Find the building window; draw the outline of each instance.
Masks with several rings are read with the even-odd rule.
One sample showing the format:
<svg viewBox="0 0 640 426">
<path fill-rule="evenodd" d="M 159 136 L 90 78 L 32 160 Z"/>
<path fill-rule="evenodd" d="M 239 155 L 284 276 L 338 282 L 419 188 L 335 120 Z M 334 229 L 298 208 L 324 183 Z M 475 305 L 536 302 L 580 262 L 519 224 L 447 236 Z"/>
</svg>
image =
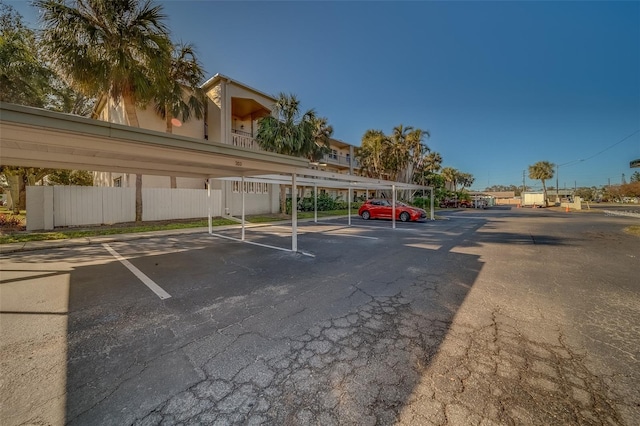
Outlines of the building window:
<svg viewBox="0 0 640 426">
<path fill-rule="evenodd" d="M 114 187 L 122 187 L 122 178 L 120 177 L 114 179 L 113 184 Z"/>
</svg>

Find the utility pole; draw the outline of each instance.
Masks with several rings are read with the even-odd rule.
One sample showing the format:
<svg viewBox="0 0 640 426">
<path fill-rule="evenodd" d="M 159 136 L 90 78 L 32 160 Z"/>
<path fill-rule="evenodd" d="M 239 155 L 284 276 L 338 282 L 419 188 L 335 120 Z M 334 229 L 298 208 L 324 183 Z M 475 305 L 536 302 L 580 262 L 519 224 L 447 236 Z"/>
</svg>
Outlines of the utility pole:
<svg viewBox="0 0 640 426">
<path fill-rule="evenodd" d="M 558 181 L 558 170 L 560 167 L 557 163 L 556 166 L 556 203 L 559 203 L 560 201 L 560 191 L 557 189 L 559 188 Z"/>
<path fill-rule="evenodd" d="M 525 177 L 525 171 L 527 170 L 523 170 L 523 186 L 522 193 L 526 192 Z M 521 195 L 522 197 L 522 194 Z"/>
</svg>

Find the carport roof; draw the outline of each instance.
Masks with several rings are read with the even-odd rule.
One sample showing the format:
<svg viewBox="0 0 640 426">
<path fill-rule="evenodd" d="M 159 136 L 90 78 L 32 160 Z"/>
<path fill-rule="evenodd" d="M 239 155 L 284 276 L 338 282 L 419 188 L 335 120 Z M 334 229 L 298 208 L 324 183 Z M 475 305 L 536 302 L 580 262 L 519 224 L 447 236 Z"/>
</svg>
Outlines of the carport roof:
<svg viewBox="0 0 640 426">
<path fill-rule="evenodd" d="M 430 190 L 431 187 L 369 178 L 358 176 L 327 172 L 310 169 L 296 170 L 298 176 L 296 180 L 298 186 L 316 186 L 328 188 L 351 189 L 391 189 L 395 187 L 396 190 Z M 278 184 L 291 184 L 291 177 L 286 175 L 276 174 L 264 174 L 266 175 L 224 177 L 219 180 L 255 182 Z"/>
<path fill-rule="evenodd" d="M 202 140 L 111 123 L 29 107 L 0 103 L 0 160 L 3 165 L 90 170 L 188 177 L 215 178 L 284 184 L 291 184 L 291 175 L 298 175 L 298 185 L 304 185 L 337 188 L 372 189 L 396 189 L 429 190 L 429 187 L 309 169 L 309 160 L 269 152 L 246 149 L 227 144 Z"/>
<path fill-rule="evenodd" d="M 99 121 L 92 119 L 0 102 L 0 137 L 1 161 L 5 165 L 92 170 L 207 178 L 214 177 L 261 174 L 277 172 L 286 173 L 308 166 L 308 160 L 268 152 L 251 150 L 225 144 Z"/>
</svg>

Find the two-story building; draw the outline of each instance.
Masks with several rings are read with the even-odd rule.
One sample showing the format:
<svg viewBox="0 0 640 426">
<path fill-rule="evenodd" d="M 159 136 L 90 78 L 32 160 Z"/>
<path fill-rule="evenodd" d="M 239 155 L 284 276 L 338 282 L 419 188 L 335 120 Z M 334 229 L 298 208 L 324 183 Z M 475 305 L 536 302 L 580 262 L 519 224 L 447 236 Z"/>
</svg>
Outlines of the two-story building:
<svg viewBox="0 0 640 426">
<path fill-rule="evenodd" d="M 172 133 L 177 135 L 230 144 L 243 149 L 256 150 L 260 149 L 255 140 L 259 119 L 271 114 L 276 98 L 221 74 L 217 74 L 202 85 L 206 98 L 206 107 L 205 116 L 202 120 L 194 119 L 184 123 L 174 118 Z M 279 185 L 254 182 L 245 182 L 245 192 L 250 195 L 246 199 L 245 209 L 247 213 L 275 213 L 279 211 Z M 332 138 L 330 152 L 319 163 L 310 163 L 310 167 L 345 174 L 357 174 L 357 164 L 354 157 L 354 146 Z M 142 175 L 142 188 L 205 188 L 205 181 L 201 179 L 163 176 Z M 216 181 L 213 188 L 222 190 L 222 204 L 226 214 L 236 215 L 240 213 L 241 203 L 240 183 Z M 102 98 L 98 104 L 94 113 L 95 118 L 113 123 L 128 124 L 122 103 L 115 103 L 112 99 Z M 94 183 L 99 186 L 114 186 L 131 187 L 135 186 L 135 174 L 104 172 L 94 172 Z M 164 132 L 166 128 L 165 120 L 158 115 L 151 106 L 145 109 L 137 108 L 137 114 L 140 127 L 151 130 Z M 344 200 L 347 192 L 328 188 L 326 192 L 335 197 L 342 196 Z M 302 188 L 298 195 L 302 195 Z"/>
</svg>

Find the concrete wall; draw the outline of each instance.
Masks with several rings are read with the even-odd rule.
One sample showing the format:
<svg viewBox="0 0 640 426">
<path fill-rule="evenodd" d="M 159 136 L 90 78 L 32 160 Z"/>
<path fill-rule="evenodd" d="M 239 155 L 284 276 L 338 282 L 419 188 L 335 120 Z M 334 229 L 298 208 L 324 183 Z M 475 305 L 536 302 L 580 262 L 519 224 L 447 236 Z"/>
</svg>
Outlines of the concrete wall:
<svg viewBox="0 0 640 426">
<path fill-rule="evenodd" d="M 515 198 L 495 198 L 495 205 L 516 205 L 521 204 L 521 199 L 519 198 L 513 197 Z"/>
<path fill-rule="evenodd" d="M 26 227 L 27 231 L 42 229 L 53 229 L 53 187 L 47 186 L 26 186 L 26 200 L 27 222 Z"/>
<path fill-rule="evenodd" d="M 140 128 L 162 132 L 166 132 L 166 120 L 157 114 L 154 107 L 150 104 L 146 109 L 137 108 L 136 112 Z M 106 103 L 105 107 L 98 116 L 99 120 L 105 121 L 118 124 L 130 125 L 124 109 L 124 105 L 122 102 L 116 103 L 110 98 Z M 195 119 L 193 116 L 190 120 L 184 123 L 179 127 L 174 125 L 172 129 L 172 134 L 194 138 L 203 139 L 204 131 L 204 119 Z"/>
<path fill-rule="evenodd" d="M 56 227 L 110 224 L 135 221 L 135 188 L 84 187 L 74 186 L 27 186 L 27 230 L 50 230 Z M 150 189 L 143 189 L 143 221 L 200 218 L 208 216 L 209 204 L 206 189 Z M 221 190 L 211 190 L 211 207 L 213 216 L 222 216 Z"/>
<path fill-rule="evenodd" d="M 562 209 L 563 208 L 568 208 L 576 210 L 580 210 L 583 208 L 581 207 L 582 199 L 579 197 L 574 197 L 573 202 L 563 202 L 560 204 Z"/>
</svg>

